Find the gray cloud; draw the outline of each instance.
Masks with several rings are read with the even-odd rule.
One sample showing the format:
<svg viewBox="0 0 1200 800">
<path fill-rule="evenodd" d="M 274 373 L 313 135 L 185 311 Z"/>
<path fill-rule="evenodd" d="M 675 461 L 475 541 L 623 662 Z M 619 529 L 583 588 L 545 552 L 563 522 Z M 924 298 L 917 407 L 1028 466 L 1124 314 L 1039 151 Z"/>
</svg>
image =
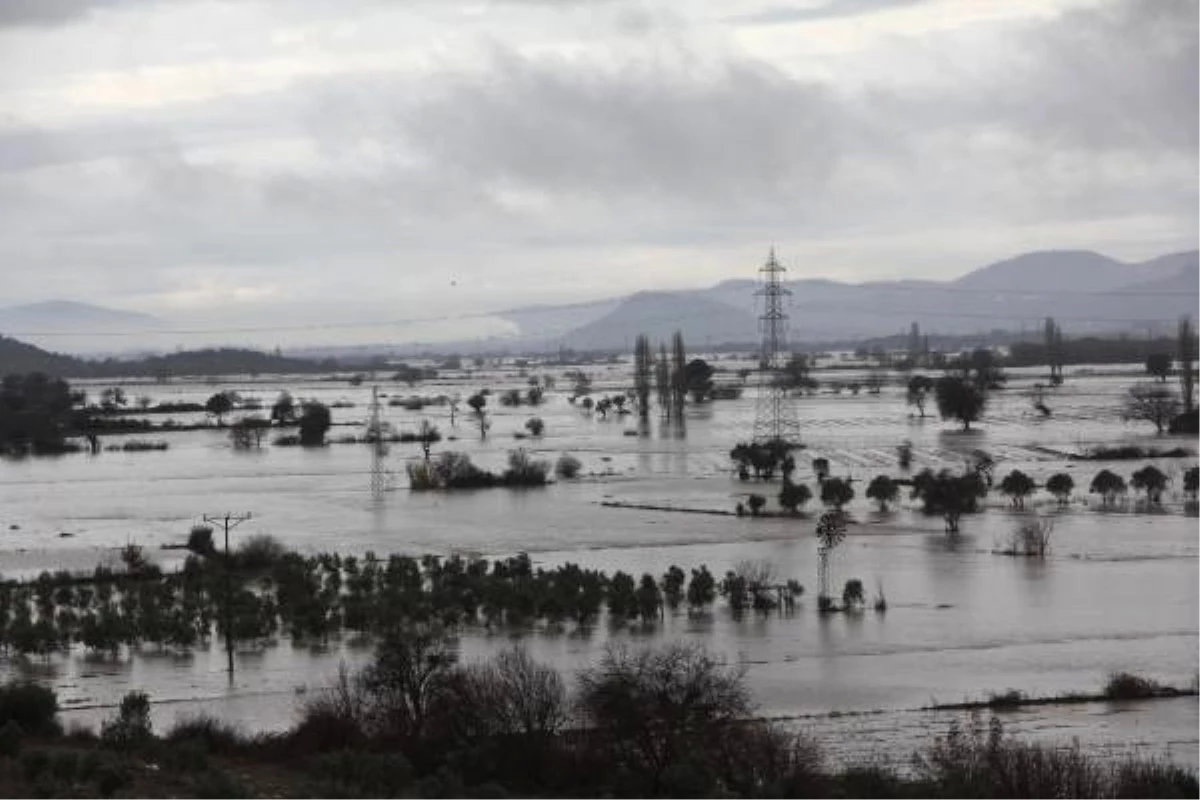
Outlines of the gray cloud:
<svg viewBox="0 0 1200 800">
<path fill-rule="evenodd" d="M 0 5 L 0 27 L 9 26 L 35 26 L 60 24 L 84 17 L 98 10 L 122 6 L 133 7 L 133 0 L 4 0 Z"/>
<path fill-rule="evenodd" d="M 815 5 L 772 5 L 750 13 L 730 16 L 729 21 L 741 24 L 763 25 L 790 24 L 819 21 L 858 16 L 912 6 L 927 2 L 929 0 L 827 0 Z"/>
<path fill-rule="evenodd" d="M 633 42 L 590 41 L 581 51 L 492 43 L 465 63 L 434 59 L 418 68 L 299 79 L 274 92 L 150 107 L 54 128 L 29 124 L 0 131 L 0 262 L 26 267 L 3 275 L 7 297 L 27 300 L 59 295 L 145 302 L 190 291 L 201 299 L 230 286 L 270 302 L 351 302 L 369 285 L 372 300 L 407 315 L 450 303 L 496 308 L 528 301 L 613 293 L 655 282 L 678 285 L 721 276 L 772 241 L 813 261 L 812 271 L 858 277 L 860 267 L 959 272 L 987 258 L 1037 245 L 1182 249 L 1196 240 L 1196 21 L 1190 2 L 1109 3 L 1002 31 L 991 57 L 950 64 L 934 81 L 856 85 L 829 78 L 802 79 L 763 56 L 643 26 Z M 911 44 L 913 59 L 935 60 L 946 52 L 944 39 Z M 433 299 L 447 273 L 460 277 L 458 296 Z"/>
</svg>

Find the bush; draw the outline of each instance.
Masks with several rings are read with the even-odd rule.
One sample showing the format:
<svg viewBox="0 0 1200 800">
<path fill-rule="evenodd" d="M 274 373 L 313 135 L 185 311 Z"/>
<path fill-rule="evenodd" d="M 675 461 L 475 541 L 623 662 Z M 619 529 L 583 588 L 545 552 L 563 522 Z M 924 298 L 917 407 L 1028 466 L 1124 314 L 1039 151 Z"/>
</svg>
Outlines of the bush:
<svg viewBox="0 0 1200 800">
<path fill-rule="evenodd" d="M 255 796 L 239 779 L 222 770 L 212 770 L 205 772 L 191 784 L 191 792 L 194 797 L 201 798 L 249 798 Z"/>
<path fill-rule="evenodd" d="M 24 732 L 19 723 L 9 718 L 0 728 L 0 756 L 11 757 L 19 754 L 24 738 Z"/>
<path fill-rule="evenodd" d="M 849 482 L 840 478 L 828 478 L 821 482 L 821 491 L 820 496 L 823 504 L 839 509 L 853 499 L 855 493 Z"/>
<path fill-rule="evenodd" d="M 1109 675 L 1102 693 L 1105 698 L 1112 700 L 1121 700 L 1140 699 L 1154 697 L 1162 692 L 1163 687 L 1155 681 L 1127 672 L 1114 672 Z"/>
<path fill-rule="evenodd" d="M 196 554 L 205 555 L 211 554 L 215 549 L 213 534 L 213 528 L 205 525 L 197 525 L 190 530 L 186 546 L 188 550 Z"/>
<path fill-rule="evenodd" d="M 57 718 L 58 707 L 56 693 L 51 689 L 27 681 L 13 681 L 0 686 L 0 726 L 12 722 L 17 724 L 23 732 L 35 735 L 56 735 L 61 731 Z"/>
<path fill-rule="evenodd" d="M 556 476 L 562 479 L 573 479 L 578 475 L 582 467 L 582 464 L 579 459 L 569 454 L 565 453 L 560 456 L 555 465 L 555 472 Z"/>
<path fill-rule="evenodd" d="M 245 745 L 245 737 L 239 728 L 212 716 L 201 714 L 178 720 L 163 738 L 168 742 L 174 744 L 189 742 L 197 742 L 202 744 L 204 753 L 230 753 Z"/>
<path fill-rule="evenodd" d="M 235 564 L 239 568 L 249 570 L 261 570 L 268 569 L 278 562 L 287 552 L 286 548 L 274 537 L 264 534 L 257 534 L 249 537 L 240 544 L 234 555 Z"/>
<path fill-rule="evenodd" d="M 118 749 L 136 748 L 150 741 L 152 737 L 152 727 L 150 717 L 150 704 L 148 695 L 139 691 L 131 691 L 122 698 L 116 717 L 101 724 L 101 740 L 103 744 Z"/>
<path fill-rule="evenodd" d="M 744 669 L 726 665 L 696 645 L 674 644 L 654 650 L 631 650 L 622 646 L 608 646 L 599 664 L 582 671 L 578 679 L 578 701 L 585 723 L 595 731 L 600 748 L 614 769 L 625 771 L 635 783 L 631 788 L 635 796 L 651 796 L 659 789 L 666 770 L 691 764 L 703 765 L 715 761 L 729 733 L 729 725 L 749 718 L 754 710 L 744 683 Z"/>
<path fill-rule="evenodd" d="M 402 754 L 357 752 L 352 750 L 341 750 L 320 756 L 311 763 L 311 769 L 318 778 L 318 785 L 322 790 L 316 796 L 377 797 L 394 797 L 403 796 L 413 777 L 413 769 Z"/>
<path fill-rule="evenodd" d="M 22 774 L 27 781 L 35 782 L 48 770 L 50 758 L 47 752 L 40 750 L 33 750 L 22 754 L 19 761 Z"/>
<path fill-rule="evenodd" d="M 510 486 L 540 486 L 545 485 L 549 468 L 548 462 L 533 459 L 526 450 L 520 448 L 509 452 L 508 457 L 508 468 L 504 473 L 502 477 L 504 484 Z"/>
</svg>

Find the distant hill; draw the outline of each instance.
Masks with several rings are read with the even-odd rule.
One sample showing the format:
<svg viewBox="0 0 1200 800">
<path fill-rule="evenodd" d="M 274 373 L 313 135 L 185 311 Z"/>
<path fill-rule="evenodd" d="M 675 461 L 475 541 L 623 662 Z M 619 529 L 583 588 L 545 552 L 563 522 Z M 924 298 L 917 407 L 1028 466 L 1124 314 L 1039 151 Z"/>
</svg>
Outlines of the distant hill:
<svg viewBox="0 0 1200 800">
<path fill-rule="evenodd" d="M 319 361 L 281 356 L 252 350 L 224 348 L 187 351 L 132 360 L 89 360 L 50 352 L 11 338 L 0 336 L 0 375 L 13 373 L 42 372 L 56 377 L 80 378 L 207 376 L 235 374 L 306 373 L 333 371 L 339 368 L 339 363 L 331 359 Z"/>
<path fill-rule="evenodd" d="M 576 349 L 632 348 L 634 339 L 640 333 L 645 333 L 654 341 L 665 341 L 678 329 L 689 333 L 695 346 L 706 340 L 714 344 L 738 340 L 757 325 L 755 317 L 748 312 L 707 297 L 702 293 L 641 292 L 629 297 L 607 314 L 561 337 L 563 346 Z"/>
<path fill-rule="evenodd" d="M 1117 331 L 1171 331 L 1180 315 L 1196 313 L 1200 298 L 1200 251 L 1174 253 L 1140 263 L 1124 263 L 1091 251 L 1046 251 L 1025 254 L 980 268 L 952 281 L 902 280 L 851 284 L 819 278 L 788 281 L 790 340 L 795 343 L 880 337 L 904 331 L 915 320 L 923 330 L 948 335 L 973 335 L 995 329 L 1038 330 L 1045 317 L 1054 315 L 1069 336 Z M 737 278 L 703 290 L 631 295 L 606 315 L 578 326 L 554 341 L 578 349 L 625 348 L 640 331 L 656 339 L 665 339 L 673 329 L 681 329 L 690 344 L 751 343 L 758 341 L 754 280 Z"/>
</svg>

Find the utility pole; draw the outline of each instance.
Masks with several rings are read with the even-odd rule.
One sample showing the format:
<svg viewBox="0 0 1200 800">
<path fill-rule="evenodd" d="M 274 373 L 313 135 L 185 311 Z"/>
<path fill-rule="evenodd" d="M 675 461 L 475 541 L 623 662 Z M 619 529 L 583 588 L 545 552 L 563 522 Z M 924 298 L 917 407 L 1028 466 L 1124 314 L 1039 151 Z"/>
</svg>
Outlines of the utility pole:
<svg viewBox="0 0 1200 800">
<path fill-rule="evenodd" d="M 227 512 L 223 515 L 203 515 L 203 521 L 207 524 L 214 525 L 219 524 L 223 526 L 224 534 L 224 610 L 223 614 L 229 678 L 232 683 L 234 671 L 234 662 L 232 628 L 233 619 L 232 614 L 232 600 L 230 579 L 232 568 L 232 562 L 230 550 L 229 535 L 231 529 L 252 518 L 250 513 L 240 515 Z"/>
</svg>

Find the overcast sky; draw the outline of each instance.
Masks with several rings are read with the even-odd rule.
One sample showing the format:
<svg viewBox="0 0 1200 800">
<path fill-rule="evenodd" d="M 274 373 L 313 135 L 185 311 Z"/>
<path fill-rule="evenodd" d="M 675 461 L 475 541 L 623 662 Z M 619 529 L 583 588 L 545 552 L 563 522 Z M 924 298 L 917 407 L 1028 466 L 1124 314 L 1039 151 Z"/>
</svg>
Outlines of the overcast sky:
<svg viewBox="0 0 1200 800">
<path fill-rule="evenodd" d="M 436 315 L 610 296 L 643 288 L 699 287 L 730 277 L 751 277 L 772 243 L 795 278 L 950 277 L 1024 250 L 1081 247 L 1135 260 L 1197 246 L 1197 9 L 1194 0 L 457 0 L 0 0 L 0 306 L 62 297 L 216 326 Z"/>
</svg>

